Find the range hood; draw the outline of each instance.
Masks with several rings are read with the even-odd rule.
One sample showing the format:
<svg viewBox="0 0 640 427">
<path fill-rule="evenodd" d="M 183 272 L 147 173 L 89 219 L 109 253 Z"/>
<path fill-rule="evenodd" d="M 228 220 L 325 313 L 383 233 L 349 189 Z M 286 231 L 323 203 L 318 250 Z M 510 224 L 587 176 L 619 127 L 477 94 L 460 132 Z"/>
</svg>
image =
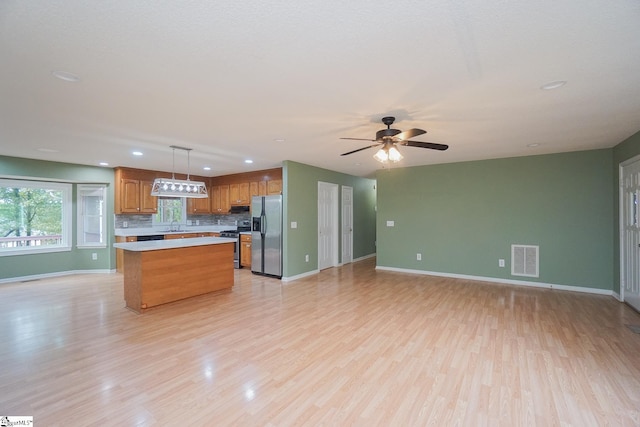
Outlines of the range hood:
<svg viewBox="0 0 640 427">
<path fill-rule="evenodd" d="M 241 206 L 235 205 L 230 207 L 230 213 L 234 214 L 243 213 L 247 213 L 250 211 L 250 207 L 248 206 Z"/>
</svg>

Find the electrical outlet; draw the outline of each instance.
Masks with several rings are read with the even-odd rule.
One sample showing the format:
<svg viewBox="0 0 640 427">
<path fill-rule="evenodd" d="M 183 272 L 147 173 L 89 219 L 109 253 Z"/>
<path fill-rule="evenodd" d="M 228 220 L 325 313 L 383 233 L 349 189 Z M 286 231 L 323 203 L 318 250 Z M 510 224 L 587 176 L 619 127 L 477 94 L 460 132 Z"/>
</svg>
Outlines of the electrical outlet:
<svg viewBox="0 0 640 427">
<path fill-rule="evenodd" d="M 416 258 L 416 260 L 420 261 L 422 260 L 422 256 L 421 253 L 417 253 Z"/>
<path fill-rule="evenodd" d="M 97 253 L 92 253 L 92 260 L 94 260 L 94 261 L 98 259 Z"/>
<path fill-rule="evenodd" d="M 389 227 L 394 227 L 395 223 L 393 220 L 389 220 L 387 221 L 386 222 L 386 226 Z"/>
<path fill-rule="evenodd" d="M 126 221 L 124 221 L 122 225 L 124 229 L 125 228 L 128 228 L 128 222 Z"/>
<path fill-rule="evenodd" d="M 307 253 L 305 256 L 305 262 L 309 262 L 309 256 Z"/>
<path fill-rule="evenodd" d="M 503 259 L 499 259 L 498 266 L 504 268 L 505 266 L 505 260 Z"/>
</svg>

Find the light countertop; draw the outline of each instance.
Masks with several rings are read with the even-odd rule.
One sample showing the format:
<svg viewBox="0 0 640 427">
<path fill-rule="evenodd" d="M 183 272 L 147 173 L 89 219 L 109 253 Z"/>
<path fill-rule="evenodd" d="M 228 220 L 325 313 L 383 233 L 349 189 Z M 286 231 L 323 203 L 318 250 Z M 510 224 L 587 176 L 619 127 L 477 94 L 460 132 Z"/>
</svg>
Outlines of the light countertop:
<svg viewBox="0 0 640 427">
<path fill-rule="evenodd" d="M 228 243 L 236 243 L 237 239 L 216 237 L 198 237 L 196 238 L 178 239 L 158 240 L 138 242 L 131 242 L 115 243 L 113 247 L 120 249 L 132 251 L 148 251 L 180 248 Z"/>
<path fill-rule="evenodd" d="M 173 234 L 196 233 L 203 232 L 220 232 L 226 230 L 234 230 L 238 227 L 234 225 L 213 225 L 209 226 L 181 226 L 179 231 L 167 231 L 167 227 L 158 227 L 152 228 L 148 227 L 144 228 L 115 228 L 115 236 L 125 237 L 136 236 L 160 235 Z"/>
</svg>

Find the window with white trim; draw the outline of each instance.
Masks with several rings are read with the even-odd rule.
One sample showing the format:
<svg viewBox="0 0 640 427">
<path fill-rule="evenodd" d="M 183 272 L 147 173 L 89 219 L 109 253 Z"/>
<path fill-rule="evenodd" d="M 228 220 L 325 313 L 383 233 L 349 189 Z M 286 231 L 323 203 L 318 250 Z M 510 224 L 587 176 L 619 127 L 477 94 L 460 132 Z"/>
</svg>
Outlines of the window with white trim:
<svg viewBox="0 0 640 427">
<path fill-rule="evenodd" d="M 106 247 L 107 243 L 106 230 L 106 185 L 97 185 L 79 184 L 77 187 L 77 247 L 84 248 Z"/>
<path fill-rule="evenodd" d="M 72 185 L 64 183 L 6 179 L 0 179 L 0 256 L 66 251 L 71 250 L 72 206 Z"/>
<path fill-rule="evenodd" d="M 185 225 L 187 216 L 187 207 L 186 198 L 182 197 L 158 197 L 157 213 L 152 216 L 152 225 L 157 226 L 169 225 L 175 222 L 175 223 Z"/>
</svg>

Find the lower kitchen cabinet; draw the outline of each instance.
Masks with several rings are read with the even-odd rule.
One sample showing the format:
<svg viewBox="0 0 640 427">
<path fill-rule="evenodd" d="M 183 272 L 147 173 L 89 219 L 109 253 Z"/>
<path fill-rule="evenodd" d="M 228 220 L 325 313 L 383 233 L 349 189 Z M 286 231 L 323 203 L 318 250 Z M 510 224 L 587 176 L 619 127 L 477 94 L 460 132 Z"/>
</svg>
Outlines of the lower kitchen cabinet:
<svg viewBox="0 0 640 427">
<path fill-rule="evenodd" d="M 119 274 L 124 272 L 124 251 L 121 249 L 116 249 L 116 270 Z M 137 236 L 126 236 L 128 237 L 120 236 L 116 236 L 115 239 L 116 243 L 129 242 L 137 242 Z"/>
<path fill-rule="evenodd" d="M 206 237 L 213 237 L 215 233 L 211 232 L 193 232 L 189 233 L 180 233 L 166 234 L 164 237 L 165 241 L 167 239 L 180 239 L 185 238 Z M 218 236 L 219 238 L 219 233 Z"/>
<path fill-rule="evenodd" d="M 244 235 L 244 234 L 240 236 L 241 247 L 240 254 L 240 265 L 243 267 L 251 267 L 251 239 L 252 241 L 251 235 Z"/>
</svg>

